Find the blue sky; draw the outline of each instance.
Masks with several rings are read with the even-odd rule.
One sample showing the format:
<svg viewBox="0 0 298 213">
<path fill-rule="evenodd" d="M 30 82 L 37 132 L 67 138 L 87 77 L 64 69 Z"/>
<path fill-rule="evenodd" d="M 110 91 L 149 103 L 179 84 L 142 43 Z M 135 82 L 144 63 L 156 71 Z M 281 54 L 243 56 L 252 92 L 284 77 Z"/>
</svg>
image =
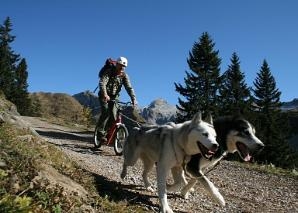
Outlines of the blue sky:
<svg viewBox="0 0 298 213">
<path fill-rule="evenodd" d="M 71 95 L 88 90 L 93 91 L 98 83 L 97 75 L 106 58 L 124 56 L 128 58 L 128 65 L 127 70 L 136 93 L 138 101 L 140 106 L 145 106 L 158 98 L 163 98 L 171 104 L 176 104 L 179 94 L 175 91 L 174 82 L 184 84 L 185 71 L 189 71 L 186 61 L 194 43 L 198 41 L 203 32 L 208 32 L 215 43 L 215 50 L 219 50 L 219 55 L 222 60 L 221 67 L 221 74 L 228 68 L 233 51 L 239 56 L 241 69 L 245 74 L 247 86 L 252 86 L 264 59 L 266 59 L 279 89 L 282 93 L 281 101 L 290 101 L 298 96 L 298 69 L 298 30 L 297 26 L 298 14 L 298 0 L 251 0 L 247 1 L 231 0 L 212 0 L 208 1 L 196 0 L 175 1 L 171 0 L 68 0 L 28 0 L 24 1 L 14 0 L 5 1 L 1 0 L 0 15 L 0 21 L 2 25 L 7 15 L 11 18 L 13 29 L 12 33 L 16 38 L 12 45 L 14 51 L 27 60 L 29 76 L 29 92 L 53 92 L 66 93 Z M 123 88 L 122 100 L 129 100 Z"/>
</svg>

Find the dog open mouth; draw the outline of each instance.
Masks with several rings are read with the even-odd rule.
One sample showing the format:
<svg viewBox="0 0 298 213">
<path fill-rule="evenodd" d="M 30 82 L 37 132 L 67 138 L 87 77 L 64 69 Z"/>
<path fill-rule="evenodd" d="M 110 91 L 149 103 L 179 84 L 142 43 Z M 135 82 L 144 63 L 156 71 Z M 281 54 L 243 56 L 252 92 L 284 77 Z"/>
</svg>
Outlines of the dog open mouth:
<svg viewBox="0 0 298 213">
<path fill-rule="evenodd" d="M 198 141 L 197 144 L 200 150 L 202 155 L 207 159 L 209 159 L 216 153 L 212 151 L 207 148 Z"/>
<path fill-rule="evenodd" d="M 240 142 L 237 142 L 236 145 L 238 152 L 243 160 L 247 162 L 251 160 L 252 156 L 250 155 L 248 147 L 244 144 Z"/>
</svg>

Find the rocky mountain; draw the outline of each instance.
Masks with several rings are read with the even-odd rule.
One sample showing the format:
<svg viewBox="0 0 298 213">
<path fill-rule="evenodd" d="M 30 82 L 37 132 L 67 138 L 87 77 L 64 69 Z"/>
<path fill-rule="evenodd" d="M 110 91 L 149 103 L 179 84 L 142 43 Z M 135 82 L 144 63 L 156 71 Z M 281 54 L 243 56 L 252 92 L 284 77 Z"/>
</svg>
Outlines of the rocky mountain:
<svg viewBox="0 0 298 213">
<path fill-rule="evenodd" d="M 93 93 L 90 91 L 86 91 L 73 95 L 73 96 L 80 104 L 93 110 L 92 111 L 93 116 L 96 116 L 99 112 L 100 110 L 98 96 Z"/>
<path fill-rule="evenodd" d="M 165 100 L 160 98 L 161 99 L 154 100 L 149 106 L 144 108 L 141 110 L 141 114 L 148 123 L 161 125 L 162 124 L 175 120 L 176 110 L 177 112 L 176 106 L 171 105 L 166 102 Z"/>
</svg>

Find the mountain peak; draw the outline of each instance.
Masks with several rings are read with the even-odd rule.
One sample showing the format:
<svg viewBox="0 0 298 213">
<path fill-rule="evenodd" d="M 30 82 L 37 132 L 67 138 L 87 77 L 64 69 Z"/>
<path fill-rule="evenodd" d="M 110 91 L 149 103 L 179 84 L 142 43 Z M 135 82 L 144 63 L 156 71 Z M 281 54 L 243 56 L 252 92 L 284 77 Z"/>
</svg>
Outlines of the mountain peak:
<svg viewBox="0 0 298 213">
<path fill-rule="evenodd" d="M 159 98 L 155 100 L 150 103 L 149 107 L 154 107 L 158 106 L 169 105 L 167 101 L 161 98 Z"/>
<path fill-rule="evenodd" d="M 165 100 L 161 98 L 159 98 L 151 102 L 151 104 L 147 107 L 144 108 L 142 112 L 142 115 L 149 123 L 154 124 L 163 124 L 175 120 L 176 111 L 176 107 L 172 105 L 171 105 Z"/>
</svg>

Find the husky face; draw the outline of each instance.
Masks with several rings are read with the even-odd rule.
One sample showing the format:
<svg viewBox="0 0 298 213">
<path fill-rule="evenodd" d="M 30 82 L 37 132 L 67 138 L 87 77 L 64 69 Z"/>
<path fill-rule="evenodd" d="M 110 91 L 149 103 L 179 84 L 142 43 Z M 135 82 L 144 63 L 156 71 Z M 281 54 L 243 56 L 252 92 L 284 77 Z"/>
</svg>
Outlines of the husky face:
<svg viewBox="0 0 298 213">
<path fill-rule="evenodd" d="M 188 138 L 186 146 L 186 150 L 187 154 L 192 155 L 197 153 L 201 153 L 204 157 L 209 159 L 217 150 L 219 145 L 216 140 L 216 133 L 214 128 L 213 125 L 203 121 L 201 118 L 201 113 L 197 113 L 193 119 L 192 119 L 189 131 Z"/>
<path fill-rule="evenodd" d="M 229 153 L 233 153 L 237 151 L 241 158 L 245 161 L 250 161 L 252 156 L 250 155 L 253 153 L 261 150 L 264 146 L 264 144 L 256 137 L 255 132 L 255 128 L 246 120 L 242 119 L 239 119 L 234 121 L 234 128 L 230 130 L 228 134 L 227 135 L 227 148 Z"/>
</svg>

